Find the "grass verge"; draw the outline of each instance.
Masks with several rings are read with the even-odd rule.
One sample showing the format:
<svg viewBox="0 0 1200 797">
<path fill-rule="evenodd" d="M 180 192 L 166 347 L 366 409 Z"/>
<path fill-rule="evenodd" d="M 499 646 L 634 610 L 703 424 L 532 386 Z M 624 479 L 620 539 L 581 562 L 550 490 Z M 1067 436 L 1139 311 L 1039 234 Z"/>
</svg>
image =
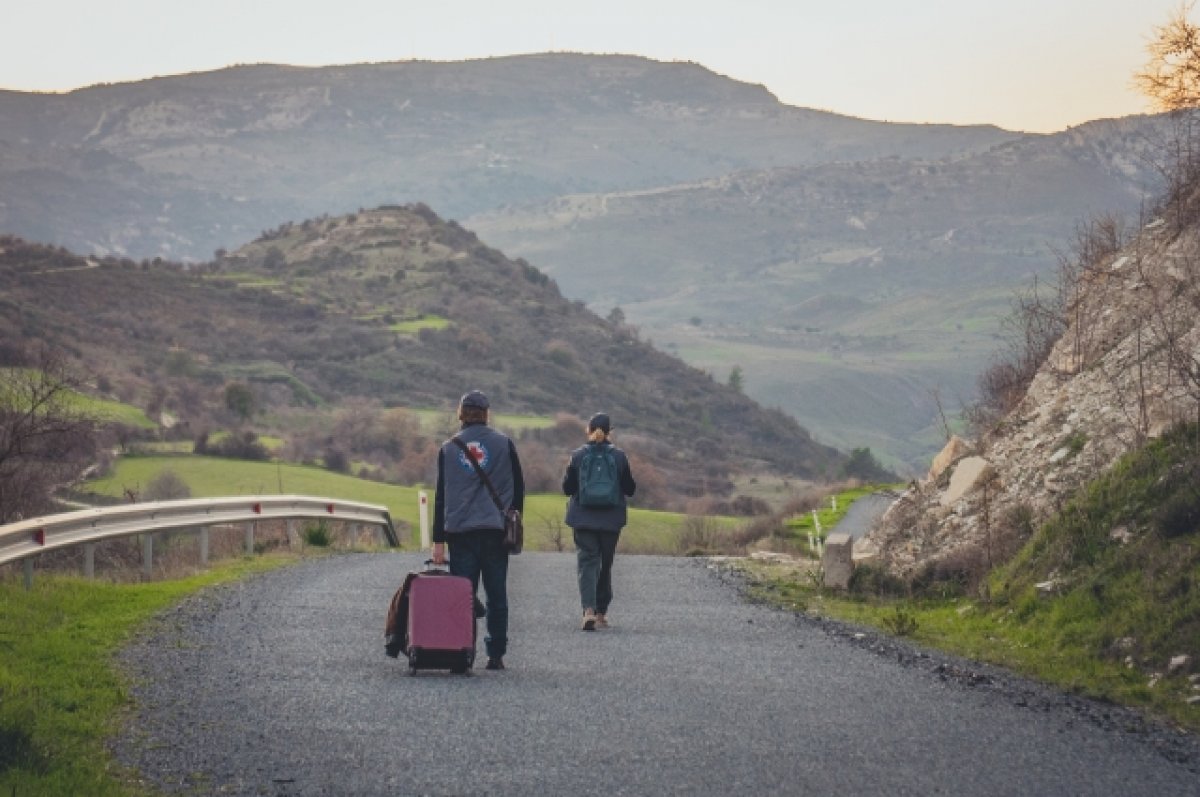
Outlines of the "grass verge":
<svg viewBox="0 0 1200 797">
<path fill-rule="evenodd" d="M 1059 514 L 1039 528 L 1011 561 L 989 573 L 979 588 L 968 594 L 963 584 L 916 579 L 906 584 L 871 566 L 856 569 L 849 594 L 824 591 L 799 565 L 745 563 L 756 596 L 777 604 L 908 636 L 920 644 L 995 664 L 1075 693 L 1140 708 L 1192 730 L 1200 731 L 1200 607 L 1200 438 L 1194 425 L 1179 428 L 1125 458 L 1067 503 Z"/>
<path fill-rule="evenodd" d="M 205 573 L 184 579 L 140 584 L 119 584 L 57 576 L 40 576 L 28 592 L 16 578 L 0 582 L 0 795 L 127 795 L 144 793 L 115 764 L 104 743 L 116 729 L 120 711 L 130 701 L 113 659 L 116 652 L 148 618 L 188 594 L 206 586 L 223 583 L 294 560 L 289 554 L 233 560 L 217 565 Z"/>
</svg>

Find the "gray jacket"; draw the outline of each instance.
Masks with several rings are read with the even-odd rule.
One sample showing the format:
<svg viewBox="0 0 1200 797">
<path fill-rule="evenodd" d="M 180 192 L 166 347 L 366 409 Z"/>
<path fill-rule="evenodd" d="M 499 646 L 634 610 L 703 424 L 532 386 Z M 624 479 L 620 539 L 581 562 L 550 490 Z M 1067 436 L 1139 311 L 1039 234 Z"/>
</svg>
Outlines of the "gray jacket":
<svg viewBox="0 0 1200 797">
<path fill-rule="evenodd" d="M 571 459 L 563 478 L 562 487 L 564 494 L 570 496 L 566 512 L 565 523 L 573 529 L 581 529 L 617 533 L 627 524 L 627 507 L 626 498 L 635 494 L 636 486 L 626 454 L 619 448 L 613 448 L 613 453 L 618 467 L 621 489 L 620 501 L 617 507 L 600 509 L 581 506 L 578 500 L 580 461 L 592 443 L 588 443 L 572 452 Z"/>
<path fill-rule="evenodd" d="M 452 441 L 446 441 L 439 452 L 432 536 L 434 542 L 446 542 L 447 535 L 459 532 L 482 530 L 502 530 L 503 518 L 490 493 L 461 449 Z M 525 489 L 521 467 L 515 446 L 507 436 L 481 423 L 464 425 L 458 436 L 471 449 L 505 505 L 523 511 Z"/>
</svg>

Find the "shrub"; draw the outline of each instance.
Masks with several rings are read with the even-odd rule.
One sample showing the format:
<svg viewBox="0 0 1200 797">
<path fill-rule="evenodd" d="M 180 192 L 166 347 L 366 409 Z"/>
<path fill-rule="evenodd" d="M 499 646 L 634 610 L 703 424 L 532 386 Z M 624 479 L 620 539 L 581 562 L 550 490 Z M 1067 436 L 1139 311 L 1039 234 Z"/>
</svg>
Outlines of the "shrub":
<svg viewBox="0 0 1200 797">
<path fill-rule="evenodd" d="M 896 609 L 893 614 L 882 618 L 882 623 L 889 632 L 896 636 L 902 637 L 911 635 L 918 630 L 919 624 L 916 618 L 904 610 Z"/>
<path fill-rule="evenodd" d="M 306 544 L 315 547 L 328 547 L 332 541 L 331 536 L 327 522 L 323 520 L 313 524 L 306 525 L 303 531 L 303 538 Z"/>
<path fill-rule="evenodd" d="M 191 497 L 191 490 L 187 483 L 174 471 L 170 469 L 164 469 L 151 479 L 144 490 L 143 499 L 150 501 L 182 499 Z"/>
<path fill-rule="evenodd" d="M 854 570 L 849 583 L 850 594 L 862 597 L 893 598 L 905 597 L 908 593 L 908 586 L 902 579 L 887 572 L 883 567 L 869 564 L 859 564 Z"/>
</svg>

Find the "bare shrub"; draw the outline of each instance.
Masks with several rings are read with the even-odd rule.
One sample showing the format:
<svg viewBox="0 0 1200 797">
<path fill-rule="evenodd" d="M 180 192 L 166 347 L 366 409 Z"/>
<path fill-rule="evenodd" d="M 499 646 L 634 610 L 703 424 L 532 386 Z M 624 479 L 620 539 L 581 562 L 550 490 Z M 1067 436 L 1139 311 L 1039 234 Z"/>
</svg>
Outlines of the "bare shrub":
<svg viewBox="0 0 1200 797">
<path fill-rule="evenodd" d="M 151 501 L 184 499 L 191 497 L 191 490 L 187 483 L 172 469 L 162 469 L 148 483 L 143 493 L 144 500 Z"/>
<path fill-rule="evenodd" d="M 26 367 L 0 368 L 0 524 L 45 513 L 51 509 L 51 495 L 55 490 L 72 485 L 95 459 L 98 423 L 75 398 L 84 381 L 70 366 L 62 354 L 48 348 L 42 348 L 27 360 Z"/>
<path fill-rule="evenodd" d="M 728 539 L 722 533 L 720 527 L 712 518 L 694 515 L 688 515 L 684 520 L 677 542 L 678 552 L 688 556 L 701 556 L 725 552 L 728 545 Z"/>
</svg>

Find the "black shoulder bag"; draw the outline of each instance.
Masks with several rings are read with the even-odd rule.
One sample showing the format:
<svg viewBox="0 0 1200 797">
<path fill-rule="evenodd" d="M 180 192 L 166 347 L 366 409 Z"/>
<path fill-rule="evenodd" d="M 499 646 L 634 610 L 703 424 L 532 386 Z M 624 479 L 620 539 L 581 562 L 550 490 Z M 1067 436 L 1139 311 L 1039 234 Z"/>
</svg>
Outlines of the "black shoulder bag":
<svg viewBox="0 0 1200 797">
<path fill-rule="evenodd" d="M 488 490 L 495 504 L 503 517 L 504 546 L 509 553 L 515 555 L 521 553 L 523 546 L 523 523 L 520 511 L 513 507 L 505 507 L 489 478 L 466 444 L 459 437 L 455 436 L 450 439 L 462 450 L 466 458 L 474 468 L 479 477 Z"/>
</svg>

